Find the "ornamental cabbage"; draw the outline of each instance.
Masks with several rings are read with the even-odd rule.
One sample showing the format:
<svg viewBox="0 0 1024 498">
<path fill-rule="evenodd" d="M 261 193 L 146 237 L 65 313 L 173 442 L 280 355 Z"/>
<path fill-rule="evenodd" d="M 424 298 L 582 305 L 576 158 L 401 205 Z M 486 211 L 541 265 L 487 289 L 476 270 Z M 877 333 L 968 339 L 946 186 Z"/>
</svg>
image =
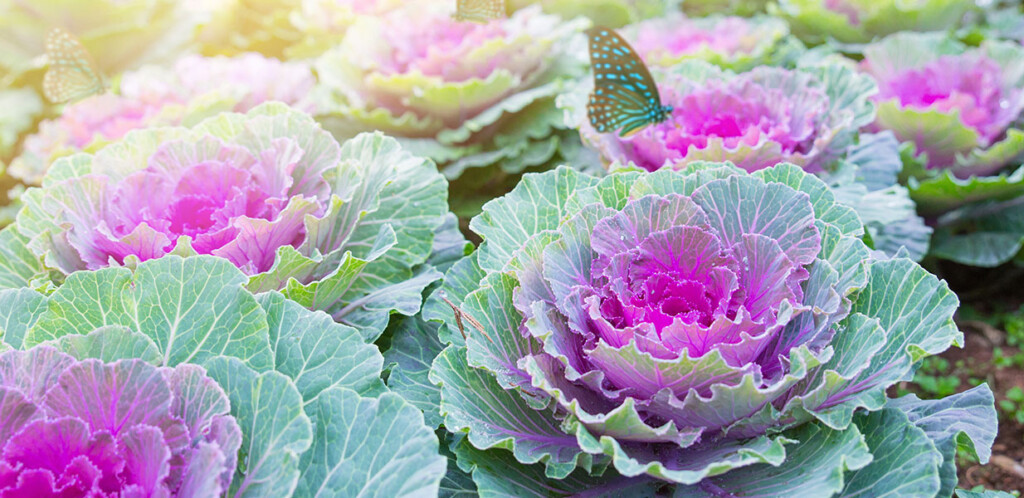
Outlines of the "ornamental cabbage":
<svg viewBox="0 0 1024 498">
<path fill-rule="evenodd" d="M 14 415 L 0 422 L 0 493 L 29 496 L 105 496 L 120 493 L 125 496 L 195 496 L 227 490 L 235 470 L 242 434 L 236 419 L 229 414 L 229 399 L 223 390 L 199 365 L 181 364 L 173 368 L 155 366 L 137 358 L 106 362 L 96 359 L 78 360 L 51 347 L 43 346 L 26 351 L 9 351 L 0 355 L 0 387 L 6 412 Z"/>
<path fill-rule="evenodd" d="M 974 49 L 937 34 L 901 33 L 867 46 L 861 68 L 879 82 L 878 115 L 872 127 L 892 131 L 899 140 L 908 142 L 906 176 L 910 176 L 909 187 L 920 213 L 931 219 L 936 228 L 933 254 L 970 265 L 995 266 L 1011 259 L 1024 243 L 1021 210 L 1014 202 L 1001 203 L 1024 193 L 1024 171 L 993 176 L 1007 168 L 1019 166 L 1024 149 L 1024 135 L 1020 123 L 1024 103 L 1024 51 L 1018 43 L 987 41 Z"/>
<path fill-rule="evenodd" d="M 447 209 L 445 180 L 429 161 L 404 152 L 395 141 L 377 134 L 365 134 L 340 145 L 309 116 L 279 103 L 268 103 L 243 114 L 222 113 L 195 126 L 138 130 L 94 153 L 64 157 L 55 162 L 40 187 L 27 190 L 14 229 L 27 239 L 26 246 L 48 268 L 64 274 L 161 258 L 171 253 L 182 255 L 208 254 L 225 258 L 250 276 L 249 287 L 252 291 L 280 290 L 309 308 L 328 311 L 337 321 L 357 327 L 371 339 L 381 334 L 391 311 L 414 315 L 419 309 L 422 289 L 441 276 L 427 261 L 436 247 L 449 242 L 458 253 L 463 242 Z"/>
<path fill-rule="evenodd" d="M 590 91 L 587 84 L 570 95 L 577 101 L 562 100 L 571 121 L 578 123 L 585 143 L 597 149 L 606 163 L 633 164 L 650 171 L 665 167 L 682 167 L 695 160 L 730 161 L 747 171 L 755 171 L 783 161 L 799 165 L 809 172 L 820 172 L 833 165 L 855 141 L 858 129 L 872 120 L 874 110 L 868 98 L 876 89 L 870 79 L 837 65 L 792 70 L 774 67 L 760 67 L 738 74 L 698 61 L 688 61 L 655 76 L 662 101 L 674 109 L 665 122 L 653 124 L 626 138 L 613 133 L 601 134 L 591 127 L 578 102 Z"/>
<path fill-rule="evenodd" d="M 961 25 L 967 12 L 976 6 L 972 0 L 779 0 L 767 6 L 770 13 L 780 17 L 788 22 L 794 34 L 803 40 L 815 44 L 833 40 L 846 43 L 866 43 L 875 38 L 902 31 L 942 31 Z"/>
<path fill-rule="evenodd" d="M 878 102 L 877 128 L 892 130 L 899 139 L 914 143 L 917 154 L 928 169 L 949 171 L 958 178 L 989 175 L 1003 168 L 1024 150 L 1024 138 L 1015 124 L 1024 109 L 1024 50 L 1017 44 L 990 41 L 978 48 L 970 48 L 939 35 L 902 33 L 865 47 L 862 69 L 878 81 L 880 92 L 874 97 Z"/>
<path fill-rule="evenodd" d="M 76 272 L 48 297 L 28 288 L 0 290 L 0 323 L 4 324 L 2 347 L 17 349 L 0 355 L 0 393 L 4 415 L 0 435 L 6 443 L 0 455 L 0 486 L 36 486 L 27 495 L 44 496 L 39 486 L 53 484 L 72 493 L 76 485 L 122 496 L 159 496 L 163 486 L 180 496 L 231 496 L 240 497 L 380 494 L 387 497 L 408 494 L 435 495 L 446 466 L 433 431 L 424 424 L 421 412 L 382 385 L 382 355 L 357 330 L 334 322 L 326 313 L 310 311 L 274 291 L 255 295 L 244 289 L 247 277 L 223 258 L 170 256 L 139 263 L 134 269 L 116 268 Z M 58 438 L 66 444 L 40 445 L 45 438 Z"/>
<path fill-rule="evenodd" d="M 653 124 L 626 138 L 614 133 L 599 134 L 590 124 L 583 105 L 591 87 L 588 81 L 562 97 L 559 104 L 566 109 L 566 121 L 578 125 L 585 144 L 596 149 L 610 170 L 633 164 L 650 172 L 664 168 L 681 169 L 696 161 L 728 161 L 750 172 L 787 161 L 822 177 L 835 190 L 842 202 L 855 208 L 870 233 L 875 248 L 894 255 L 902 246 L 915 261 L 926 254 L 930 230 L 917 215 L 905 189 L 896 183 L 901 166 L 898 142 L 890 135 L 860 134 L 859 129 L 874 120 L 874 107 L 869 97 L 878 91 L 872 79 L 840 64 L 809 65 L 795 69 L 760 66 L 748 72 L 734 73 L 700 61 L 686 61 L 654 74 L 663 103 L 675 108 L 665 122 Z"/>
<path fill-rule="evenodd" d="M 306 97 L 315 83 L 310 67 L 300 63 L 284 63 L 255 54 L 246 54 L 235 58 L 186 56 L 178 60 L 172 68 L 149 66 L 122 75 L 119 94 L 103 94 L 65 106 L 59 117 L 40 123 L 38 132 L 26 138 L 21 155 L 10 165 L 9 174 L 27 183 L 38 185 L 50 164 L 59 157 L 82 151 L 92 152 L 136 129 L 194 122 L 220 111 L 244 112 L 265 101 L 281 101 L 308 111 L 312 109 Z"/>
<path fill-rule="evenodd" d="M 453 440 L 461 469 L 470 471 L 481 493 L 512 494 L 517 486 L 543 485 L 564 494 L 677 486 L 676 496 L 788 496 L 877 495 L 899 488 L 907 496 L 949 496 L 957 480 L 954 462 L 958 441 L 987 460 L 996 425 L 992 396 L 986 385 L 945 400 L 886 399 L 886 389 L 912 373 L 918 361 L 962 341 L 952 317 L 959 303 L 947 285 L 908 259 L 875 257 L 861 241 L 864 230 L 854 211 L 838 203 L 824 183 L 793 165 L 782 164 L 750 174 L 730 165 L 700 162 L 680 171 L 620 172 L 598 179 L 565 168 L 526 176 L 513 192 L 489 203 L 469 225 L 484 241 L 475 253 L 451 267 L 440 292 L 482 326 L 464 325 L 464 340 L 450 308 L 433 297 L 424 317 L 444 322 L 440 338 L 448 344 L 433 363 L 429 376 L 440 387 L 438 411 L 448 432 L 469 434 Z M 526 485 L 496 478 L 495 471 L 507 476 L 517 471 L 538 480 Z M 924 413 L 958 419 L 954 431 Z"/>
<path fill-rule="evenodd" d="M 787 37 L 789 30 L 785 23 L 777 19 L 767 17 L 747 18 L 728 16 L 714 16 L 699 18 L 688 18 L 679 12 L 640 22 L 625 28 L 623 32 L 635 50 L 648 65 L 670 67 L 684 60 L 693 59 L 704 60 L 720 66 L 741 71 L 757 66 L 769 63 L 785 54 L 778 52 L 779 47 Z"/>
<path fill-rule="evenodd" d="M 556 16 L 542 14 L 537 6 L 518 11 L 510 17 L 483 24 L 455 21 L 451 16 L 454 2 L 443 0 L 423 0 L 380 16 L 363 16 L 350 27 L 342 43 L 319 58 L 316 67 L 319 78 L 318 119 L 341 140 L 362 131 L 379 130 L 400 140 L 414 152 L 437 160 L 447 178 L 455 178 L 468 168 L 499 164 L 507 174 L 556 161 L 561 145 L 576 143 L 575 133 L 566 129 L 553 102 L 566 80 L 582 75 L 585 66 L 566 49 L 586 24 L 584 20 L 564 22 Z M 481 176 L 496 176 L 490 169 Z"/>
</svg>

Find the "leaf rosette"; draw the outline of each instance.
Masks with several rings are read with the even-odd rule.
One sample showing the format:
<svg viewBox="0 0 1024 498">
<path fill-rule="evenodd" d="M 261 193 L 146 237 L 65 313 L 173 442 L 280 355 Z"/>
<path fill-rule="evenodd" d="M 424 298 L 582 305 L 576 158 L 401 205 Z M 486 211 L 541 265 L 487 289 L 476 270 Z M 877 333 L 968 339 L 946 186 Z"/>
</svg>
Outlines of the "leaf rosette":
<svg viewBox="0 0 1024 498">
<path fill-rule="evenodd" d="M 5 443 L 0 454 L 0 489 L 45 497 L 50 490 L 77 496 L 322 496 L 373 493 L 390 496 L 436 494 L 446 466 L 433 431 L 424 424 L 421 411 L 384 387 L 381 377 L 383 357 L 355 328 L 336 323 L 326 314 L 306 309 L 277 292 L 254 294 L 244 288 L 248 276 L 225 259 L 205 255 L 186 258 L 171 256 L 140 262 L 134 269 L 114 268 L 75 272 L 49 296 L 27 288 L 0 290 L 0 324 L 5 352 L 0 355 L 0 438 Z"/>
<path fill-rule="evenodd" d="M 921 214 L 929 218 L 936 229 L 932 254 L 969 265 L 996 266 L 1013 258 L 1024 244 L 1021 225 L 1022 212 L 1018 198 L 1024 190 L 1024 172 L 1007 170 L 1019 166 L 1024 149 L 1024 133 L 1019 123 L 1024 107 L 1024 51 L 1019 44 L 989 40 L 976 47 L 968 47 L 941 34 L 900 33 L 865 47 L 862 69 L 878 81 L 880 90 L 876 97 L 878 112 L 873 127 L 890 131 L 907 144 L 904 151 L 906 182 Z"/>
<path fill-rule="evenodd" d="M 806 171 L 817 174 L 833 187 L 843 203 L 855 208 L 867 228 L 875 248 L 893 254 L 904 246 L 915 260 L 926 254 L 931 231 L 916 213 L 906 189 L 896 181 L 902 167 L 898 142 L 891 134 L 869 134 L 859 131 L 874 120 L 875 108 L 871 98 L 878 90 L 872 79 L 838 63 L 811 64 L 795 69 L 760 66 L 748 72 L 736 73 L 696 59 L 654 72 L 663 103 L 675 108 L 665 122 L 652 124 L 631 136 L 596 132 L 585 115 L 585 103 L 591 87 L 589 81 L 562 95 L 558 104 L 566 111 L 565 120 L 580 127 L 584 143 L 599 153 L 608 170 L 634 165 L 652 172 L 662 168 L 682 169 L 696 161 L 728 161 L 751 172 L 782 162 L 799 165 Z"/>
<path fill-rule="evenodd" d="M 122 74 L 118 92 L 96 96 L 64 106 L 59 117 L 41 122 L 36 133 L 25 138 L 20 155 L 9 165 L 9 174 L 30 185 L 38 185 L 49 166 L 58 158 L 78 152 L 94 152 L 111 142 L 120 139 L 131 130 L 153 127 L 193 124 L 218 112 L 229 111 L 246 112 L 262 102 L 279 101 L 308 111 L 312 109 L 306 97 L 315 82 L 310 67 L 306 64 L 279 61 L 254 54 L 247 54 L 235 58 L 188 56 L 178 59 L 172 68 L 149 66 Z"/>
<path fill-rule="evenodd" d="M 847 43 L 867 43 L 876 38 L 902 31 L 943 31 L 961 24 L 967 12 L 975 8 L 975 2 L 968 0 L 918 0 L 914 1 L 894 0 L 781 0 L 768 5 L 768 12 L 787 21 L 795 35 L 810 43 L 816 44 L 832 40 Z"/>
<path fill-rule="evenodd" d="M 917 157 L 928 170 L 948 171 L 958 179 L 990 175 L 1005 167 L 1024 152 L 1024 139 L 1016 124 L 1024 107 L 1024 50 L 1017 44 L 990 41 L 977 48 L 970 48 L 939 34 L 901 33 L 867 46 L 861 68 L 879 83 L 879 92 L 874 98 L 878 103 L 878 113 L 873 126 L 892 131 L 900 140 L 913 143 Z"/>
<path fill-rule="evenodd" d="M 558 17 L 541 13 L 539 5 L 516 12 L 509 17 L 482 24 L 455 21 L 451 16 L 452 3 L 439 0 L 417 2 L 379 16 L 364 16 L 350 26 L 341 44 L 319 57 L 316 67 L 320 81 L 317 103 L 320 122 L 341 139 L 362 131 L 377 130 L 399 138 L 413 150 L 436 160 L 448 178 L 458 177 L 468 168 L 498 165 L 507 173 L 518 173 L 529 167 L 544 165 L 556 157 L 563 141 L 572 139 L 552 102 L 566 81 L 581 75 L 585 66 L 567 49 L 586 24 L 586 20 L 564 21 Z"/>
<path fill-rule="evenodd" d="M 519 463 L 537 468 L 552 482 L 586 473 L 606 476 L 583 487 L 650 479 L 680 485 L 678 492 L 771 496 L 783 491 L 819 496 L 887 489 L 867 476 L 902 474 L 904 461 L 886 461 L 886 431 L 919 431 L 912 418 L 884 396 L 886 388 L 910 374 L 918 360 L 962 341 L 951 317 L 959 302 L 945 284 L 908 259 L 876 257 L 861 240 L 864 230 L 854 210 L 839 203 L 824 183 L 794 165 L 784 163 L 749 174 L 726 163 L 695 163 L 679 171 L 621 172 L 599 179 L 565 169 L 527 176 L 512 193 L 489 203 L 470 226 L 485 240 L 477 252 L 451 267 L 440 291 L 481 328 L 464 324 L 465 341 L 447 305 L 433 297 L 423 317 L 444 322 L 439 337 L 450 343 L 433 363 L 429 377 L 440 386 L 438 409 L 449 432 L 468 432 L 462 469 L 473 469 L 477 487 L 492 486 L 489 461 L 509 449 Z M 922 488 L 933 496 L 956 483 L 942 439 L 915 432 Z M 969 395 L 971 411 L 963 428 L 986 459 L 994 420 L 990 393 L 986 386 Z M 794 471 L 819 478 L 797 482 L 785 477 Z M 883 428 L 871 425 L 888 416 Z"/>
<path fill-rule="evenodd" d="M 195 126 L 138 130 L 92 154 L 80 154 L 58 159 L 39 188 L 28 189 L 23 198 L 25 205 L 12 229 L 24 237 L 24 248 L 42 259 L 45 267 L 64 274 L 116 265 L 130 265 L 172 253 L 182 255 L 209 254 L 225 258 L 249 275 L 249 288 L 254 291 L 279 290 L 309 308 L 327 311 L 339 322 L 355 326 L 371 339 L 380 335 L 392 311 L 414 315 L 420 308 L 422 290 L 441 275 L 427 260 L 449 240 L 458 253 L 463 242 L 447 209 L 446 182 L 429 160 L 410 155 L 391 139 L 378 134 L 365 134 L 340 145 L 307 115 L 279 103 L 269 103 L 242 114 L 222 113 Z"/>
<path fill-rule="evenodd" d="M 789 28 L 782 20 L 768 17 L 748 18 L 718 15 L 696 18 L 689 18 L 677 12 L 636 23 L 622 29 L 632 46 L 647 64 L 653 66 L 670 67 L 683 61 L 693 59 L 703 60 L 725 68 L 741 71 L 747 70 L 759 65 L 770 65 L 774 59 L 786 54 L 780 48 L 789 35 Z"/>
<path fill-rule="evenodd" d="M 560 104 L 566 111 L 566 121 L 579 126 L 585 143 L 598 151 L 606 164 L 634 164 L 649 171 L 665 167 L 681 168 L 694 161 L 729 161 L 750 172 L 782 162 L 796 164 L 811 172 L 819 172 L 831 167 L 856 140 L 858 130 L 874 118 L 874 107 L 868 98 L 878 90 L 871 79 L 835 64 L 791 70 L 777 67 L 759 67 L 747 72 L 735 73 L 702 61 L 690 60 L 654 74 L 662 102 L 674 109 L 665 122 L 652 124 L 626 138 L 614 133 L 598 134 L 585 117 L 585 100 L 591 85 L 585 84 L 564 96 Z"/>
<path fill-rule="evenodd" d="M 184 364 L 172 368 L 155 366 L 137 358 L 107 363 L 94 358 L 80 361 L 47 345 L 27 351 L 8 351 L 0 355 L 0 385 L 5 411 L 13 415 L 2 423 L 3 454 L 0 458 L 0 490 L 11 495 L 35 495 L 104 496 L 119 493 L 130 496 L 192 496 L 227 489 L 234 472 L 242 434 L 236 419 L 230 415 L 228 397 L 200 366 Z"/>
</svg>

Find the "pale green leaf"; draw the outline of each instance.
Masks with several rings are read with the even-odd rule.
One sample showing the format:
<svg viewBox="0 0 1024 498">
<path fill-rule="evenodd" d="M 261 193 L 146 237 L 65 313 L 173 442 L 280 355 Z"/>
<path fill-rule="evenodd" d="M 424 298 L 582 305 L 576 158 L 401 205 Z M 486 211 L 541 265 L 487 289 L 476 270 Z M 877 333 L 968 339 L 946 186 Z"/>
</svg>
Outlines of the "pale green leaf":
<svg viewBox="0 0 1024 498">
<path fill-rule="evenodd" d="M 363 398 L 353 391 L 341 388 L 329 388 L 307 407 L 315 429 L 313 446 L 303 456 L 300 463 L 302 475 L 296 494 L 300 496 L 370 496 L 391 497 L 436 496 L 447 466 L 447 459 L 439 454 L 437 436 L 425 425 L 418 409 L 396 394 L 386 393 L 377 398 Z"/>
<path fill-rule="evenodd" d="M 57 349 L 70 355 L 80 360 L 91 358 L 99 359 L 105 362 L 112 362 L 122 359 L 140 359 L 152 364 L 159 364 L 162 358 L 155 343 L 147 336 L 124 327 L 114 325 L 99 328 L 86 335 L 67 335 L 48 343 Z"/>
<path fill-rule="evenodd" d="M 47 310 L 47 297 L 29 288 L 0 289 L 0 331 L 4 343 L 16 349 L 24 349 L 24 340 L 27 332 Z"/>
<path fill-rule="evenodd" d="M 231 412 L 242 430 L 243 438 L 238 464 L 229 494 L 235 497 L 289 496 L 294 490 L 300 476 L 299 457 L 310 447 L 313 437 L 312 424 L 303 409 L 303 400 L 294 383 L 285 375 L 274 371 L 258 373 L 236 358 L 218 357 L 205 362 L 207 373 L 222 387 L 230 400 Z"/>
<path fill-rule="evenodd" d="M 437 335 L 439 326 L 436 322 L 427 322 L 418 316 L 405 318 L 399 322 L 392 335 L 391 346 L 384 354 L 385 364 L 391 368 L 387 383 L 389 388 L 423 411 L 425 421 L 428 426 L 435 428 L 441 425 L 442 421 L 440 414 L 440 388 L 429 380 L 428 376 L 434 359 L 444 348 Z"/>
<path fill-rule="evenodd" d="M 983 464 L 988 462 L 998 426 L 994 395 L 986 383 L 969 390 L 940 399 L 932 400 L 920 400 L 913 394 L 891 400 L 886 406 L 901 410 L 906 414 L 911 422 L 924 431 L 942 455 L 942 463 L 940 469 L 941 488 L 938 496 L 950 496 L 958 481 L 956 463 L 956 456 L 960 448 Z"/>
<path fill-rule="evenodd" d="M 247 280 L 240 270 L 225 259 L 208 256 L 185 258 L 168 256 L 140 263 L 134 273 L 126 268 L 108 268 L 92 272 L 74 272 L 49 299 L 47 310 L 29 331 L 25 343 L 31 345 L 72 334 L 86 334 L 102 326 L 119 325 L 147 335 L 159 348 L 163 365 L 172 366 L 182 363 L 198 363 L 223 355 L 237 356 L 257 371 L 272 368 L 273 360 L 269 345 L 267 318 L 254 297 L 242 287 Z"/>
<path fill-rule="evenodd" d="M 469 431 L 468 439 L 474 446 L 481 449 L 500 448 L 512 450 L 517 460 L 528 464 L 542 462 L 546 463 L 548 475 L 561 478 L 571 473 L 583 456 L 574 436 L 564 432 L 549 409 L 536 410 L 517 391 L 503 389 L 489 372 L 470 367 L 466 360 L 466 349 L 450 345 L 434 362 L 430 375 L 430 381 L 441 384 L 441 410 L 447 429 L 452 432 Z"/>
<path fill-rule="evenodd" d="M 278 292 L 269 292 L 257 295 L 257 300 L 267 313 L 270 343 L 275 356 L 275 369 L 291 378 L 307 404 L 316 398 L 324 390 L 333 387 L 344 387 L 365 395 L 374 395 L 385 391 L 380 376 L 383 359 L 375 346 L 365 343 L 357 330 L 334 322 L 329 316 L 321 312 L 312 312 L 285 298 Z"/>
<path fill-rule="evenodd" d="M 923 430 L 913 425 L 901 411 L 894 409 L 884 409 L 878 412 L 858 414 L 853 421 L 862 433 L 873 458 L 870 464 L 847 475 L 847 482 L 840 495 L 846 498 L 860 497 L 873 498 L 916 496 L 936 496 L 940 489 L 939 468 L 942 462 L 942 457 Z"/>
</svg>

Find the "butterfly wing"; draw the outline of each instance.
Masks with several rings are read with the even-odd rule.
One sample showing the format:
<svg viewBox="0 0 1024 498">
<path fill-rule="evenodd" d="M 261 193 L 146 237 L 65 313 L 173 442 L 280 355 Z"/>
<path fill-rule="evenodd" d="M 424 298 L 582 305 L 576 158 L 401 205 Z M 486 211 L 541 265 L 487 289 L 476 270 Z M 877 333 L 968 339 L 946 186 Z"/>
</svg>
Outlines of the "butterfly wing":
<svg viewBox="0 0 1024 498">
<path fill-rule="evenodd" d="M 53 103 L 62 103 L 77 100 L 104 91 L 105 84 L 97 65 L 83 45 L 71 34 L 60 28 L 54 28 L 49 33 L 46 40 L 46 53 L 50 65 L 44 76 L 43 85 L 44 95 Z"/>
<path fill-rule="evenodd" d="M 467 21 L 481 23 L 486 23 L 492 20 L 507 17 L 505 0 L 457 0 L 456 6 L 457 8 L 454 18 L 459 21 Z"/>
<path fill-rule="evenodd" d="M 629 44 L 611 29 L 600 27 L 588 29 L 590 55 L 595 79 L 595 86 L 588 103 L 588 112 L 591 123 L 598 132 L 604 133 L 620 130 L 624 136 L 637 131 L 649 124 L 665 120 L 672 108 L 662 105 L 658 89 L 648 69 Z"/>
</svg>

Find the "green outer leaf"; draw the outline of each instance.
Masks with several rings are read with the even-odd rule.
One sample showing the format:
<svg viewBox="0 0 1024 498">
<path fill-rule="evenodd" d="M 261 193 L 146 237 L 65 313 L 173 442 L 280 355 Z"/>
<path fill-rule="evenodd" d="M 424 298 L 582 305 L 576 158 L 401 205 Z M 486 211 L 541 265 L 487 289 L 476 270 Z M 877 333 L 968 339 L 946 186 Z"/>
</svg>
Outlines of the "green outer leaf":
<svg viewBox="0 0 1024 498">
<path fill-rule="evenodd" d="M 970 0 L 929 0 L 908 2 L 900 0 L 850 0 L 846 1 L 859 13 L 858 23 L 854 23 L 844 14 L 828 8 L 825 0 L 779 0 L 768 5 L 769 13 L 783 18 L 788 21 L 794 34 L 807 42 L 816 44 L 832 39 L 847 43 L 865 43 L 877 36 L 882 36 L 902 30 L 917 31 L 932 31 L 943 30 L 958 24 L 964 13 L 974 7 Z"/>
<path fill-rule="evenodd" d="M 387 384 L 392 391 L 400 395 L 422 411 L 427 425 L 433 428 L 439 427 L 442 423 L 440 412 L 440 388 L 429 380 L 429 372 L 434 359 L 444 348 L 437 335 L 439 326 L 436 322 L 427 322 L 417 316 L 404 318 L 400 321 L 392 336 L 390 349 L 384 353 L 385 364 L 390 368 Z"/>
<path fill-rule="evenodd" d="M 957 179 L 947 171 L 934 178 L 919 180 L 911 178 L 908 183 L 912 198 L 918 207 L 918 212 L 925 216 L 935 216 L 975 202 L 990 200 L 1005 200 L 1015 198 L 1024 193 L 1024 166 L 1010 173 L 1003 173 L 997 176 L 979 177 L 972 177 L 968 179 Z"/>
<path fill-rule="evenodd" d="M 460 468 L 455 454 L 449 447 L 460 443 L 451 440 L 456 439 L 464 443 L 464 437 L 457 436 L 440 429 L 437 432 L 441 441 L 439 449 L 441 454 L 447 458 L 447 473 L 441 482 L 438 494 L 439 498 L 474 498 L 479 496 L 477 487 L 469 473 Z M 479 450 L 473 450 L 483 454 L 488 454 Z"/>
<path fill-rule="evenodd" d="M 949 288 L 947 283 L 939 279 L 911 261 L 900 258 L 872 262 L 869 268 L 870 272 L 868 283 L 855 302 L 851 311 L 863 313 L 870 317 L 877 318 L 887 334 L 886 351 L 894 353 L 909 353 L 912 362 L 916 362 L 928 354 L 936 354 L 945 350 L 951 345 L 963 346 L 963 335 L 953 321 L 952 317 L 959 304 L 957 297 Z"/>
<path fill-rule="evenodd" d="M 423 319 L 443 323 L 438 332 L 439 339 L 445 343 L 460 345 L 465 345 L 464 339 L 454 324 L 453 310 L 440 298 L 444 296 L 457 306 L 461 306 L 467 295 L 476 290 L 486 274 L 477 263 L 480 253 L 479 249 L 455 264 L 447 272 L 439 290 L 428 297 L 424 305 L 422 315 Z"/>
<path fill-rule="evenodd" d="M 504 448 L 512 451 L 517 461 L 527 464 L 544 462 L 548 477 L 565 478 L 579 465 L 589 468 L 590 460 L 577 445 L 575 437 L 564 432 L 551 409 L 536 409 L 516 391 L 503 389 L 496 381 L 491 373 L 470 366 L 467 361 L 465 347 L 449 346 L 435 360 L 430 373 L 430 381 L 441 385 L 441 412 L 448 430 L 454 432 L 468 432 L 468 440 L 479 449 Z"/>
<path fill-rule="evenodd" d="M 445 215 L 443 224 L 435 232 L 431 253 L 426 263 L 441 272 L 447 272 L 450 267 L 475 249 L 472 243 L 468 242 L 459 229 L 459 221 L 456 215 L 450 212 Z"/>
<path fill-rule="evenodd" d="M 689 16 L 702 16 L 714 14 L 726 14 L 747 17 L 760 13 L 764 13 L 768 0 L 683 0 L 681 7 Z"/>
<path fill-rule="evenodd" d="M 238 357 L 258 371 L 273 367 L 273 357 L 269 346 L 267 318 L 255 298 L 242 287 L 246 280 L 241 271 L 227 260 L 210 256 L 185 257 L 168 256 L 139 264 L 134 274 L 126 268 L 108 268 L 92 272 L 74 272 L 49 299 L 48 308 L 26 335 L 26 346 L 72 334 L 86 334 L 97 328 L 108 325 L 119 325 L 144 333 L 156 343 L 162 355 L 161 365 L 172 366 L 185 362 L 199 363 L 224 354 Z"/>
<path fill-rule="evenodd" d="M 120 326 L 106 326 L 97 329 L 86 335 L 67 335 L 49 343 L 57 349 L 70 355 L 79 360 L 94 358 L 107 362 L 111 362 L 123 359 L 139 359 L 154 364 L 159 364 L 162 358 L 156 345 L 150 338 L 145 335 Z"/>
<path fill-rule="evenodd" d="M 912 424 L 904 413 L 896 409 L 887 408 L 877 412 L 858 414 L 853 421 L 864 437 L 873 458 L 870 464 L 849 474 L 841 496 L 849 498 L 858 497 L 869 497 L 936 496 L 940 489 L 939 468 L 942 462 L 942 457 L 923 430 Z"/>
<path fill-rule="evenodd" d="M 794 395 L 783 411 L 806 409 L 817 419 L 835 429 L 846 429 L 856 408 L 881 409 L 885 402 L 884 391 L 895 382 L 905 379 L 914 364 L 924 357 L 944 351 L 952 344 L 960 345 L 964 337 L 951 318 L 959 303 L 947 284 L 908 259 L 896 258 L 891 260 L 874 260 L 868 265 L 869 276 L 866 284 L 853 303 L 850 316 L 842 322 L 830 344 L 835 350 L 834 357 L 811 374 L 808 382 L 798 388 L 799 395 Z"/>
<path fill-rule="evenodd" d="M 315 431 L 312 448 L 301 456 L 300 465 L 302 476 L 295 493 L 300 496 L 436 496 L 447 465 L 447 458 L 438 454 L 438 437 L 425 425 L 420 411 L 396 394 L 386 393 L 377 398 L 365 398 L 348 389 L 331 387 L 307 406 Z"/>
<path fill-rule="evenodd" d="M 786 436 L 798 441 L 787 448 L 786 460 L 779 466 L 760 464 L 734 470 L 717 477 L 708 478 L 699 485 L 681 487 L 674 493 L 674 498 L 706 496 L 703 490 L 720 489 L 737 496 L 750 497 L 809 496 L 831 496 L 843 489 L 845 472 L 863 468 L 872 461 L 872 456 L 859 430 L 854 425 L 843 431 L 833 430 L 822 424 L 808 423 L 786 432 Z M 707 486 L 708 481 L 714 486 Z"/>
<path fill-rule="evenodd" d="M 980 202 L 965 206 L 944 215 L 937 220 L 933 254 L 965 264 L 987 267 L 995 267 L 1012 259 L 1024 245 L 1024 195 L 1007 201 L 996 201 Z"/>
<path fill-rule="evenodd" d="M 270 343 L 275 355 L 275 370 L 286 375 L 294 381 L 306 404 L 312 403 L 325 389 L 336 387 L 351 389 L 362 395 L 376 395 L 386 390 L 380 378 L 383 362 L 383 358 L 375 346 L 364 342 L 356 329 L 335 323 L 329 316 L 321 312 L 310 312 L 275 291 L 257 295 L 257 300 L 267 313 Z"/>
<path fill-rule="evenodd" d="M 557 228 L 566 212 L 566 202 L 573 191 L 596 184 L 596 178 L 578 173 L 566 167 L 559 167 L 555 171 L 539 174 L 526 174 L 512 192 L 485 204 L 483 212 L 471 220 L 469 227 L 486 241 L 479 249 L 478 261 L 481 268 L 490 271 L 500 270 L 526 239 L 541 231 Z"/>
<path fill-rule="evenodd" d="M 835 226 L 845 235 L 859 236 L 864 234 L 863 226 L 856 212 L 851 208 L 840 203 L 834 194 L 823 181 L 812 175 L 806 174 L 800 167 L 787 163 L 781 163 L 773 167 L 757 171 L 752 175 L 760 178 L 766 182 L 780 182 L 809 195 L 816 219 Z"/>
<path fill-rule="evenodd" d="M 34 290 L 26 288 L 0 289 L 0 331 L 4 343 L 16 349 L 25 349 L 24 339 L 27 333 L 31 328 L 46 311 L 48 298 Z"/>
<path fill-rule="evenodd" d="M 239 454 L 239 462 L 229 494 L 235 497 L 248 496 L 289 496 L 294 491 L 300 476 L 299 457 L 310 447 L 313 437 L 312 426 L 309 418 L 304 412 L 302 398 L 295 385 L 287 376 L 275 371 L 257 373 L 236 358 L 214 357 L 205 363 L 208 375 L 222 387 L 229 397 L 232 414 L 242 429 L 243 439 Z"/>
<path fill-rule="evenodd" d="M 953 235 L 947 230 L 936 232 L 932 245 L 931 255 L 963 264 L 972 266 L 993 268 L 1007 262 L 1014 258 L 1024 245 L 1024 233 L 1006 233 L 982 231 L 957 235 Z"/>
<path fill-rule="evenodd" d="M 887 406 L 901 410 L 907 415 L 910 421 L 925 432 L 941 454 L 943 459 L 940 469 L 941 488 L 937 496 L 950 496 L 958 481 L 956 469 L 956 455 L 959 447 L 983 464 L 988 462 L 995 437 L 998 424 L 994 396 L 987 383 L 963 392 L 937 400 L 920 400 L 913 394 L 890 400 Z"/>
<path fill-rule="evenodd" d="M 481 497 L 536 497 L 541 498 L 571 496 L 613 496 L 620 493 L 630 497 L 655 497 L 655 491 L 664 483 L 647 477 L 629 478 L 623 477 L 608 469 L 601 475 L 593 475 L 582 469 L 578 469 L 564 478 L 558 479 L 549 478 L 542 464 L 525 465 L 517 460 L 510 452 L 501 449 L 479 450 L 463 438 L 452 443 L 459 467 L 466 472 L 470 473 Z"/>
<path fill-rule="evenodd" d="M 690 452 L 684 451 L 676 453 L 677 459 L 670 462 L 663 461 L 666 456 L 659 454 L 659 448 L 651 447 L 628 448 L 614 438 L 606 436 L 596 437 L 588 432 L 582 423 L 575 426 L 578 443 L 587 453 L 611 455 L 614 468 L 624 476 L 635 476 L 646 475 L 681 484 L 695 484 L 706 478 L 728 472 L 735 469 L 756 464 L 780 465 L 785 461 L 787 453 L 784 444 L 794 442 L 783 436 L 770 437 L 762 436 L 739 442 L 722 442 L 709 449 Z"/>
<path fill-rule="evenodd" d="M 44 270 L 40 261 L 27 247 L 28 238 L 18 232 L 16 226 L 12 225 L 0 230 L 0 289 L 9 288 L 28 287 L 33 278 L 41 274 Z"/>
</svg>

